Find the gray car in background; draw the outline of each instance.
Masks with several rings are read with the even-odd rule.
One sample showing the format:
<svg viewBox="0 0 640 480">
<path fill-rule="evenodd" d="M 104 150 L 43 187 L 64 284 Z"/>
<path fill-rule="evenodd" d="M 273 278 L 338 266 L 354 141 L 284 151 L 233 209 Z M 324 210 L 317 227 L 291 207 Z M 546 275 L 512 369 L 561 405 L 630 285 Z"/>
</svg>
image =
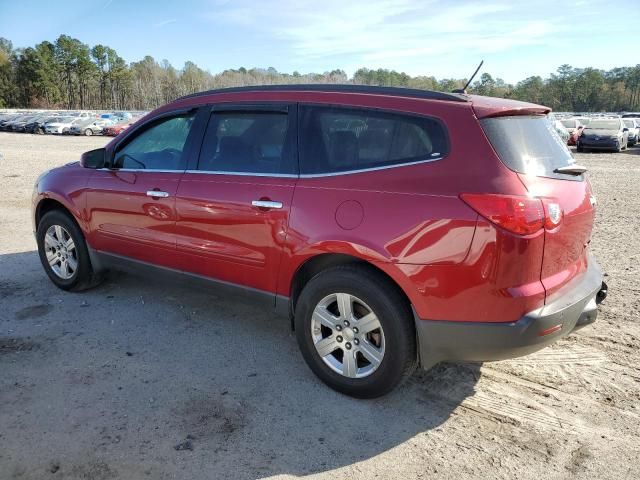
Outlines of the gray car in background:
<svg viewBox="0 0 640 480">
<path fill-rule="evenodd" d="M 69 129 L 67 133 L 71 135 L 86 135 L 84 136 L 101 135 L 102 133 L 102 129 L 106 126 L 111 125 L 111 122 L 108 120 L 97 118 L 90 118 L 88 119 L 84 119 L 78 122 L 71 127 Z"/>
</svg>

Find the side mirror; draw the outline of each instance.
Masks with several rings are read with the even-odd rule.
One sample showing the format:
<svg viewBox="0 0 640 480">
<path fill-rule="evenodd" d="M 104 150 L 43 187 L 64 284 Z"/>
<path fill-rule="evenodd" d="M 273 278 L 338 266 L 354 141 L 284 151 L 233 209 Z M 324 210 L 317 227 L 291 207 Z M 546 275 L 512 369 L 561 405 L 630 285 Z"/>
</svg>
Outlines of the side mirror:
<svg viewBox="0 0 640 480">
<path fill-rule="evenodd" d="M 80 165 L 85 168 L 97 169 L 105 167 L 106 157 L 106 148 L 100 148 L 83 153 L 80 158 Z"/>
<path fill-rule="evenodd" d="M 623 132 L 628 132 L 629 130 L 629 128 L 625 127 L 623 128 Z"/>
</svg>

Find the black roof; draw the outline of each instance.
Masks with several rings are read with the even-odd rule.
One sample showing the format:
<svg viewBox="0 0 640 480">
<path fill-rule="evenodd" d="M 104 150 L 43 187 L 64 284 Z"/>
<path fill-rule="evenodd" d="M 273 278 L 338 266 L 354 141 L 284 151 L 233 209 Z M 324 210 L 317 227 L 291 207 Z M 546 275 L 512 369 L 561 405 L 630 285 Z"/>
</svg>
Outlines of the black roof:
<svg viewBox="0 0 640 480">
<path fill-rule="evenodd" d="M 322 92 L 355 93 L 371 94 L 437 100 L 464 102 L 469 101 L 468 97 L 463 94 L 442 92 L 426 90 L 396 87 L 388 87 L 345 84 L 283 84 L 279 85 L 264 85 L 250 86 L 215 89 L 196 93 L 180 97 L 179 100 L 208 95 L 224 93 L 275 91 L 305 91 Z"/>
</svg>

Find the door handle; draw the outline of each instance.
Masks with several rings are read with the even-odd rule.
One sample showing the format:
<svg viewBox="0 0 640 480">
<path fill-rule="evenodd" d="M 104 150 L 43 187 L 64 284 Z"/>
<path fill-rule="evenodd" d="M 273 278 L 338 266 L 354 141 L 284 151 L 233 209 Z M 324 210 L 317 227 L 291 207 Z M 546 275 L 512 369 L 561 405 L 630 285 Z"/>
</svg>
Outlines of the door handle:
<svg viewBox="0 0 640 480">
<path fill-rule="evenodd" d="M 162 191 L 154 190 L 150 190 L 146 192 L 147 197 L 158 198 L 165 198 L 170 196 L 169 193 Z"/>
<path fill-rule="evenodd" d="M 282 202 L 266 200 L 254 200 L 251 202 L 252 206 L 265 209 L 281 209 L 283 206 Z"/>
</svg>

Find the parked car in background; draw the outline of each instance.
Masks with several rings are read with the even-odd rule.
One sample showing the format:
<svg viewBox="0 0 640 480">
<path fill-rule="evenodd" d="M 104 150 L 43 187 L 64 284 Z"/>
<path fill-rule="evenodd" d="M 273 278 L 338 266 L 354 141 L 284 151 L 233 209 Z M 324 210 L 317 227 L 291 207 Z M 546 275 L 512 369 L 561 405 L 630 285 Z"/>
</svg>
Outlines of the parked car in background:
<svg viewBox="0 0 640 480">
<path fill-rule="evenodd" d="M 43 116 L 39 117 L 32 121 L 26 124 L 24 130 L 26 133 L 45 134 L 44 123 L 52 123 L 60 119 L 60 116 L 53 116 L 49 115 L 47 116 Z"/>
<path fill-rule="evenodd" d="M 569 143 L 570 136 L 569 132 L 562 123 L 561 121 L 556 118 L 551 113 L 549 116 L 549 121 L 551 121 L 554 128 L 559 136 L 565 144 Z"/>
<path fill-rule="evenodd" d="M 542 348 L 597 320 L 597 305 L 606 295 L 602 272 L 589 251 L 596 202 L 584 172 L 549 124 L 547 107 L 512 100 L 420 90 L 349 85 L 284 85 L 225 89 L 191 95 L 159 108 L 100 149 L 84 153 L 79 161 L 42 174 L 34 185 L 32 218 L 41 263 L 50 280 L 61 289 L 76 291 L 94 287 L 108 268 L 173 272 L 181 278 L 209 280 L 208 288 L 237 289 L 291 318 L 302 355 L 312 371 L 331 388 L 356 397 L 374 397 L 386 394 L 410 376 L 418 362 L 426 370 L 443 361 L 490 361 L 525 355 Z"/>
<path fill-rule="evenodd" d="M 560 122 L 567 130 L 569 135 L 568 145 L 576 145 L 579 136 L 584 126 L 577 118 L 561 119 Z"/>
<path fill-rule="evenodd" d="M 79 120 L 75 117 L 67 116 L 65 117 L 61 117 L 51 122 L 48 122 L 44 124 L 45 133 L 50 134 L 62 134 L 77 122 Z"/>
<path fill-rule="evenodd" d="M 619 152 L 627 148 L 628 144 L 628 136 L 629 130 L 625 125 L 622 118 L 594 118 L 583 130 L 578 140 L 577 147 L 578 152 L 594 149 L 605 150 L 610 150 Z"/>
<path fill-rule="evenodd" d="M 40 118 L 40 115 L 28 115 L 12 121 L 8 125 L 8 130 L 13 132 L 20 133 L 25 131 L 25 125 L 31 122 Z"/>
<path fill-rule="evenodd" d="M 101 119 L 89 118 L 91 119 L 83 119 L 82 121 L 78 122 L 71 127 L 68 132 L 71 135 L 82 135 L 87 136 L 98 135 L 102 134 L 102 131 L 105 126 L 108 126 L 112 123 L 107 120 Z"/>
<path fill-rule="evenodd" d="M 120 123 L 122 124 L 117 124 L 105 127 L 102 131 L 102 134 L 108 136 L 115 136 L 119 135 L 122 131 L 126 130 L 130 125 L 131 124 L 124 124 Z"/>
<path fill-rule="evenodd" d="M 14 125 L 18 124 L 23 121 L 27 120 L 34 116 L 32 113 L 27 115 L 23 114 L 18 114 L 8 118 L 0 123 L 0 130 L 5 131 L 12 131 Z"/>
<path fill-rule="evenodd" d="M 632 146 L 639 142 L 640 136 L 640 118 L 623 118 L 624 125 L 628 128 L 628 145 Z"/>
</svg>

